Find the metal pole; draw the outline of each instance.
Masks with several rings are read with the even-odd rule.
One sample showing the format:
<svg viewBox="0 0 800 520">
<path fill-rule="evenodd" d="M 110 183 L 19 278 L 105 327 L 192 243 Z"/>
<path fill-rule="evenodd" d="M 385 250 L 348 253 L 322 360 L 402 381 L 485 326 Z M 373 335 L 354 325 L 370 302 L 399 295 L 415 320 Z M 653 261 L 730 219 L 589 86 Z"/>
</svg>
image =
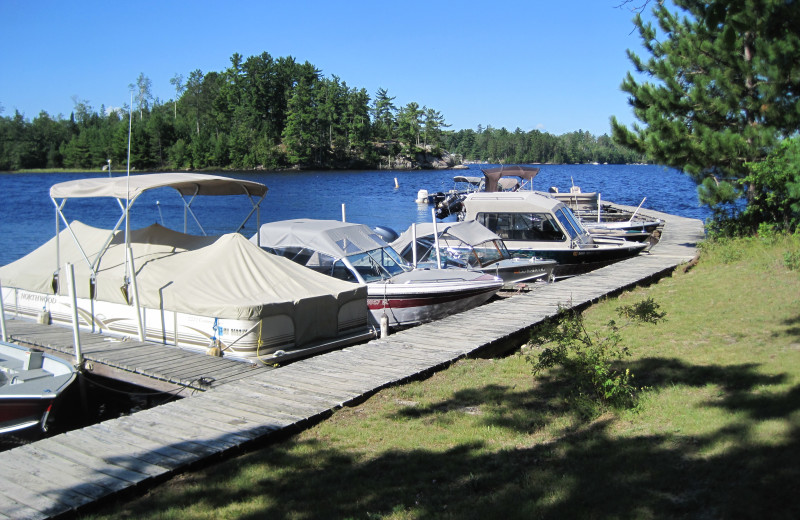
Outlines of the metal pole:
<svg viewBox="0 0 800 520">
<path fill-rule="evenodd" d="M 646 197 L 645 196 L 639 205 L 636 209 L 631 216 L 629 220 L 629 223 L 633 221 L 633 219 L 636 215 L 646 199 Z"/>
<path fill-rule="evenodd" d="M 598 192 L 597 203 L 597 222 L 600 223 L 601 221 L 601 196 L 600 192 Z"/>
<path fill-rule="evenodd" d="M 131 280 L 133 291 L 133 302 L 137 319 L 137 325 L 139 337 L 139 341 L 145 342 L 145 337 L 138 295 L 138 287 L 134 263 L 133 262 L 133 256 L 132 249 L 129 245 L 127 249 L 127 255 L 128 261 L 131 271 Z"/>
<path fill-rule="evenodd" d="M 77 298 L 74 274 L 74 266 L 70 263 L 65 264 L 70 299 L 71 303 L 72 311 L 73 337 L 75 356 L 75 366 L 79 368 L 83 366 L 83 360 L 80 341 L 78 314 Z"/>
<path fill-rule="evenodd" d="M 2 284 L 0 281 L 0 338 L 3 341 L 7 341 L 7 334 L 5 318 L 4 302 L 2 292 Z"/>
<path fill-rule="evenodd" d="M 341 206 L 342 210 L 342 222 L 346 222 L 345 206 L 344 202 Z"/>
<path fill-rule="evenodd" d="M 416 232 L 416 223 L 412 223 L 412 264 L 416 269 L 418 260 L 417 255 Z"/>
<path fill-rule="evenodd" d="M 437 265 L 437 269 L 442 269 L 440 251 L 439 249 L 438 230 L 436 223 L 435 209 L 430 210 L 432 214 L 434 237 L 436 251 Z"/>
</svg>

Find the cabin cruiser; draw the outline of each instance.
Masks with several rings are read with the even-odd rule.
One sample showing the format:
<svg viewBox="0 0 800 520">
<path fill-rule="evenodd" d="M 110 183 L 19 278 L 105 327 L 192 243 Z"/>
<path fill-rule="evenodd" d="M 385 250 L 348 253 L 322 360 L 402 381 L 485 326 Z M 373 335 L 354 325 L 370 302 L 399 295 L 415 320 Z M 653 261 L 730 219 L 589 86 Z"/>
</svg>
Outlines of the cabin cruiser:
<svg viewBox="0 0 800 520">
<path fill-rule="evenodd" d="M 500 277 L 503 281 L 506 289 L 513 288 L 519 284 L 540 281 L 551 281 L 556 261 L 534 257 L 516 257 L 511 255 L 500 237 L 475 221 L 447 222 L 430 223 L 414 224 L 390 244 L 406 260 L 416 266 L 465 268 L 477 270 Z"/>
<path fill-rule="evenodd" d="M 511 253 L 517 255 L 541 257 L 558 261 L 554 271 L 555 279 L 581 274 L 636 255 L 645 248 L 646 244 L 621 239 L 592 237 L 569 208 L 563 202 L 533 191 L 485 192 L 470 194 L 465 198 L 463 220 L 475 220 L 501 237 Z"/>
<path fill-rule="evenodd" d="M 165 173 L 114 177 L 97 177 L 53 184 L 49 192 L 57 212 L 55 237 L 23 258 L 0 268 L 3 301 L 7 312 L 49 323 L 72 324 L 72 301 L 64 274 L 69 265 L 74 274 L 80 329 L 130 337 L 246 360 L 296 357 L 374 338 L 376 329 L 369 324 L 366 286 L 339 281 L 303 268 L 283 258 L 267 254 L 237 232 L 207 237 L 193 202 L 203 201 L 202 209 L 220 195 L 248 199 L 252 207 L 242 210 L 247 214 L 239 228 L 243 228 L 253 214 L 257 215 L 268 188 L 257 182 L 193 173 Z M 130 209 L 150 191 L 163 200 L 177 194 L 184 208 L 184 233 L 157 224 L 130 230 Z M 65 212 L 73 199 L 88 199 L 102 211 L 110 206 L 122 212 L 113 229 L 101 229 L 76 221 L 68 222 Z M 190 225 L 199 229 L 199 235 L 186 233 Z"/>
<path fill-rule="evenodd" d="M 503 285 L 502 280 L 495 276 L 465 269 L 416 269 L 409 265 L 376 232 L 365 225 L 329 220 L 296 219 L 263 224 L 251 240 L 267 251 L 290 259 L 317 272 L 354 284 L 366 284 L 369 309 L 378 324 L 385 316 L 389 327 L 403 327 L 433 320 L 475 307 L 489 300 Z"/>
</svg>

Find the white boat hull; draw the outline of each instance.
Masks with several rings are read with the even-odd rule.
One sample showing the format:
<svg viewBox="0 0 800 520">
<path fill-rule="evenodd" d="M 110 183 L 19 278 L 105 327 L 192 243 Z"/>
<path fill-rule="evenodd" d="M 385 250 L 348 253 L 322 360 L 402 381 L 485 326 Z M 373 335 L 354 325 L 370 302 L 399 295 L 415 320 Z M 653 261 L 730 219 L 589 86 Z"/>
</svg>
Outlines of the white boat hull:
<svg viewBox="0 0 800 520">
<path fill-rule="evenodd" d="M 390 327 L 405 327 L 435 320 L 479 306 L 489 300 L 502 286 L 502 280 L 490 275 L 475 273 L 472 279 L 459 281 L 445 280 L 438 282 L 374 283 L 367 284 L 368 294 L 368 307 L 378 324 L 384 315 L 388 318 Z M 436 270 L 426 271 L 435 277 Z M 449 273 L 453 270 L 445 270 Z"/>
<path fill-rule="evenodd" d="M 219 348 L 222 355 L 244 360 L 287 355 L 298 348 L 295 342 L 295 333 L 293 319 L 287 315 L 275 315 L 260 319 L 230 319 L 196 315 L 162 309 L 141 308 L 142 324 L 144 340 L 209 353 L 210 349 Z M 82 330 L 125 338 L 139 339 L 139 328 L 135 307 L 130 305 L 77 298 L 79 326 Z M 2 295 L 6 313 L 45 322 L 72 326 L 71 302 L 67 296 L 39 293 L 3 286 Z M 374 338 L 374 330 L 367 327 L 368 319 L 362 301 L 345 304 L 339 311 L 339 337 L 303 345 L 300 350 L 306 353 Z"/>
</svg>

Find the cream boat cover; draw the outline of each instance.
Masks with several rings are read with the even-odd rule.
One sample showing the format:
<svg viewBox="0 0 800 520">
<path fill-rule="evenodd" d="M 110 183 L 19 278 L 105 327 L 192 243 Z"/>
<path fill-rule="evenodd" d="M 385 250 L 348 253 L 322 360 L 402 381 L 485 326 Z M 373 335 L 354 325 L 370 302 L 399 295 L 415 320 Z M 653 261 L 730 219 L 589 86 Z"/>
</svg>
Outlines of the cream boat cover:
<svg viewBox="0 0 800 520">
<path fill-rule="evenodd" d="M 339 332 L 338 310 L 350 302 L 362 301 L 366 316 L 366 286 L 338 280 L 315 272 L 286 259 L 265 252 L 236 232 L 216 237 L 202 237 L 180 233 L 155 224 L 149 227 L 132 231 L 130 239 L 141 307 L 219 318 L 258 320 L 275 315 L 288 315 L 294 322 L 295 344 L 300 345 L 324 338 L 335 338 Z M 23 258 L 0 268 L 0 278 L 4 288 L 17 288 L 37 293 L 52 294 L 57 242 L 55 237 Z M 119 289 L 125 282 L 125 246 L 122 232 L 117 232 L 99 262 L 94 293 L 94 300 L 127 305 L 125 293 Z M 64 229 L 60 234 L 60 262 L 74 264 L 77 298 L 90 298 L 90 270 L 75 242 Z M 96 228 L 74 221 L 70 226 L 90 260 L 101 250 L 109 235 L 109 230 Z M 58 289 L 60 295 L 67 296 L 67 284 L 62 282 Z"/>
</svg>

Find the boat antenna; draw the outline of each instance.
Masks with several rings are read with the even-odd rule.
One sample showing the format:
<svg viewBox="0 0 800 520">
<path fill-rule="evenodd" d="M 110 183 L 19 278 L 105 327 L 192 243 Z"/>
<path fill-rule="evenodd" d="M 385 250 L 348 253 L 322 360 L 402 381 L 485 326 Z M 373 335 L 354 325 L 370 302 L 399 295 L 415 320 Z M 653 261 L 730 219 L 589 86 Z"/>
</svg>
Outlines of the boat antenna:
<svg viewBox="0 0 800 520">
<path fill-rule="evenodd" d="M 125 244 L 126 250 L 129 246 L 129 235 L 130 229 L 129 218 L 130 196 L 130 165 L 131 145 L 132 123 L 132 89 L 130 92 L 129 119 L 129 132 L 128 137 L 127 160 L 126 194 L 125 217 Z M 126 257 L 126 267 L 125 271 L 126 275 L 126 282 L 127 284 L 128 270 L 127 255 Z"/>
</svg>

